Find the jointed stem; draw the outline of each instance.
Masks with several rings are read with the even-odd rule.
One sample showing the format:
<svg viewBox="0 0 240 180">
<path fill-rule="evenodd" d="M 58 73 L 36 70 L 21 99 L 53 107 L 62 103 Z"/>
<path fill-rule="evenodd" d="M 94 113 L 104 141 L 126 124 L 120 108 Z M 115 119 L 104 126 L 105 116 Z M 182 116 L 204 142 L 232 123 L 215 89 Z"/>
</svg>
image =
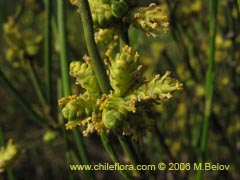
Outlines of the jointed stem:
<svg viewBox="0 0 240 180">
<path fill-rule="evenodd" d="M 52 89 L 51 84 L 52 84 L 51 81 L 51 12 L 50 14 L 51 6 L 51 0 L 45 0 L 45 11 L 44 32 L 44 61 L 45 75 L 46 91 L 47 103 L 50 104 L 51 90 Z"/>
<path fill-rule="evenodd" d="M 93 23 L 90 10 L 89 4 L 87 0 L 78 0 L 81 16 L 84 32 L 86 42 L 88 51 L 92 61 L 93 68 L 97 78 L 100 87 L 102 91 L 102 93 L 106 93 L 107 95 L 111 89 L 111 88 L 104 64 L 97 48 L 94 38 Z M 106 134 L 102 133 L 100 134 L 102 142 L 102 143 L 106 151 L 114 163 L 119 162 L 119 161 L 116 154 L 113 149 Z M 131 178 L 125 171 L 120 171 L 124 178 L 128 179 L 132 179 Z"/>
<path fill-rule="evenodd" d="M 61 66 L 61 70 L 63 85 L 63 94 L 64 96 L 68 96 L 71 95 L 70 85 L 70 81 L 68 73 L 68 68 L 67 55 L 66 32 L 66 28 L 65 9 L 64 0 L 59 0 L 57 1 L 58 5 L 58 19 L 60 47 L 60 56 Z M 86 150 L 83 143 L 83 139 L 79 132 L 79 130 L 75 129 L 74 128 L 73 133 L 74 137 L 77 144 L 77 149 L 78 147 L 79 154 L 84 165 L 85 164 L 90 164 L 90 162 L 88 158 Z M 86 171 L 84 172 L 88 179 L 94 179 L 94 177 L 91 171 Z"/>
<path fill-rule="evenodd" d="M 63 92 L 64 96 L 68 96 L 71 95 L 70 85 L 70 81 L 68 71 L 68 65 L 67 56 L 66 31 L 66 27 L 65 8 L 64 1 L 62 0 L 58 0 L 58 21 L 59 38 L 60 44 L 60 54 L 61 72 L 63 84 Z"/>
<path fill-rule="evenodd" d="M 49 106 L 47 104 L 45 98 L 41 89 L 40 84 L 35 71 L 33 68 L 33 64 L 30 62 L 28 62 L 28 69 L 31 81 L 32 81 L 33 86 L 38 98 L 40 103 L 41 103 L 42 107 L 45 108 Z"/>
<path fill-rule="evenodd" d="M 208 61 L 208 68 L 206 76 L 206 86 L 205 107 L 203 123 L 203 127 L 201 140 L 200 147 L 200 153 L 198 158 L 198 162 L 200 163 L 204 163 L 205 159 L 205 155 L 207 142 L 208 135 L 209 123 L 212 107 L 213 96 L 214 82 L 214 70 L 215 62 L 214 64 L 215 58 L 215 46 L 216 26 L 216 20 L 217 6 L 218 0 L 211 0 L 209 1 L 210 13 L 210 19 L 209 23 L 210 33 L 210 37 L 209 41 L 210 49 Z M 198 180 L 202 179 L 202 170 L 197 171 L 197 175 L 196 179 Z"/>
<path fill-rule="evenodd" d="M 119 163 L 119 160 L 116 153 L 113 148 L 109 141 L 109 139 L 106 135 L 105 133 L 101 133 L 100 135 L 102 143 L 104 147 L 104 148 L 110 157 L 113 162 L 115 163 Z M 132 179 L 130 175 L 124 170 L 120 171 L 119 171 L 123 177 L 127 180 L 131 180 Z"/>
<path fill-rule="evenodd" d="M 100 55 L 96 44 L 94 38 L 93 23 L 92 19 L 89 5 L 87 0 L 78 0 L 79 4 L 80 13 L 82 18 L 81 18 L 84 30 L 84 33 L 88 51 L 92 61 L 93 68 L 95 73 L 100 87 L 103 93 L 107 93 L 109 92 L 111 88 L 104 64 Z"/>
</svg>

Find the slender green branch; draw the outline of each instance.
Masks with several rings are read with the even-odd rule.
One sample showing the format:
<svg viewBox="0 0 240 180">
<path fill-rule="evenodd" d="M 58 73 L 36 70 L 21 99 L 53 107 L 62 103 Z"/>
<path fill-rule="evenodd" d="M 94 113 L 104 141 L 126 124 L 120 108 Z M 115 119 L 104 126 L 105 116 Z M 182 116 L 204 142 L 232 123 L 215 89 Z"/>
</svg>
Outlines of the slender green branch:
<svg viewBox="0 0 240 180">
<path fill-rule="evenodd" d="M 44 108 L 48 107 L 48 106 L 44 97 L 43 93 L 41 89 L 40 84 L 35 71 L 33 68 L 33 66 L 31 62 L 28 62 L 28 69 L 30 77 L 31 80 L 35 91 L 40 102 L 43 108 L 44 106 Z"/>
<path fill-rule="evenodd" d="M 84 165 L 89 165 L 91 164 L 89 158 L 89 157 L 84 146 L 83 139 L 83 138 L 78 129 L 73 129 L 73 133 L 77 146 L 77 147 L 81 160 Z M 95 180 L 95 177 L 92 171 L 84 171 L 84 173 L 87 179 L 91 180 Z"/>
<path fill-rule="evenodd" d="M 101 58 L 95 42 L 94 39 L 94 35 L 92 17 L 91 18 L 90 8 L 87 0 L 78 0 L 84 31 L 85 38 L 87 46 L 88 51 L 92 60 L 93 68 L 97 78 L 99 84 L 103 93 L 107 93 L 111 90 L 108 78 L 103 62 Z M 106 151 L 114 163 L 115 162 L 119 162 L 117 156 L 109 142 L 109 140 L 105 133 L 101 133 L 100 135 L 101 137 L 102 143 Z M 124 178 L 129 176 L 123 174 Z"/>
<path fill-rule="evenodd" d="M 210 0 L 209 3 L 210 12 L 209 27 L 210 33 L 209 44 L 210 48 L 209 51 L 208 64 L 208 68 L 206 76 L 206 86 L 205 105 L 205 109 L 204 113 L 203 126 L 201 139 L 200 148 L 200 153 L 198 158 L 198 162 L 200 163 L 204 163 L 205 159 L 206 148 L 208 136 L 209 123 L 212 107 L 213 96 L 214 82 L 214 75 L 215 69 L 214 71 L 215 62 L 214 64 L 215 58 L 215 46 L 216 26 L 216 22 L 217 6 L 218 0 Z M 198 180 L 202 179 L 202 170 L 198 170 L 197 173 L 196 179 Z"/>
<path fill-rule="evenodd" d="M 67 59 L 67 49 L 66 32 L 66 28 L 65 7 L 64 9 L 65 4 L 63 0 L 58 0 L 58 14 L 57 12 L 58 18 L 58 27 L 59 33 L 60 51 L 60 56 L 61 72 L 63 84 L 63 92 L 64 96 L 68 96 L 71 95 L 70 85 L 70 81 L 69 77 L 68 68 L 69 67 Z"/>
<path fill-rule="evenodd" d="M 139 154 L 139 152 L 136 152 L 134 147 L 133 147 L 132 143 L 130 139 L 125 137 L 121 135 L 118 135 L 118 139 L 124 151 L 124 152 L 127 156 L 130 162 L 135 166 L 140 163 L 139 158 L 138 160 L 137 154 Z M 120 24 L 118 29 L 119 33 L 119 42 L 120 52 L 125 45 L 129 45 L 128 28 L 129 27 L 124 27 L 124 25 L 122 24 Z M 143 175 L 143 172 L 140 172 L 136 170 L 135 172 L 137 176 Z"/>
<path fill-rule="evenodd" d="M 70 82 L 68 70 L 67 54 L 66 27 L 66 16 L 64 0 L 59 0 L 57 1 L 58 5 L 58 28 L 59 32 L 60 48 L 60 55 L 61 71 L 63 84 L 63 95 L 65 96 L 69 96 L 71 93 Z M 78 129 L 73 129 L 73 133 L 77 146 L 81 160 L 82 160 L 83 164 L 90 164 L 90 162 L 88 158 L 86 150 L 83 143 L 83 139 L 81 135 L 80 134 Z M 92 171 L 84 171 L 85 175 L 89 178 L 87 179 L 95 179 L 93 174 Z"/>
<path fill-rule="evenodd" d="M 93 23 L 90 10 L 89 4 L 87 0 L 78 0 L 82 23 L 83 25 L 84 33 L 88 51 L 92 61 L 93 68 L 97 78 L 100 87 L 103 93 L 108 93 L 111 89 L 111 88 L 104 64 L 97 48 L 97 46 L 95 42 L 94 37 Z M 119 162 L 118 158 L 111 145 L 110 144 L 108 137 L 103 133 L 100 134 L 103 145 L 106 151 L 112 160 L 112 161 L 116 163 Z M 131 178 L 125 171 L 120 171 L 124 178 L 128 179 L 132 179 Z M 122 44 L 129 41 L 128 40 L 128 39 L 122 39 Z M 127 36 L 123 36 L 121 37 L 125 37 Z"/>
<path fill-rule="evenodd" d="M 60 118 L 59 116 L 58 121 L 58 122 L 60 126 L 60 131 L 62 135 L 64 140 L 64 144 L 66 148 L 65 156 L 66 160 L 66 163 L 68 167 L 72 164 L 72 160 L 70 154 L 71 156 L 71 149 L 69 139 L 67 135 L 66 130 L 64 126 L 64 122 L 61 116 Z M 62 96 L 63 97 L 62 87 L 62 83 L 60 78 L 58 78 L 57 81 L 57 96 L 59 100 Z M 70 180 L 74 179 L 74 176 L 73 171 L 70 170 L 68 173 L 68 176 Z M 58 109 L 59 113 L 61 110 L 61 109 L 59 106 Z"/>
<path fill-rule="evenodd" d="M 129 159 L 130 163 L 136 167 L 139 163 L 138 156 L 137 158 L 137 153 L 136 153 L 134 148 L 129 139 L 126 138 L 128 137 L 120 136 L 119 134 L 118 139 L 123 149 L 125 154 L 126 154 Z M 134 172 L 135 172 L 138 177 L 139 177 L 145 173 L 142 171 L 135 170 Z"/>
<path fill-rule="evenodd" d="M 100 87 L 103 93 L 107 93 L 110 91 L 111 87 L 109 81 L 104 64 L 100 55 L 96 44 L 94 38 L 93 23 L 90 10 L 89 4 L 87 0 L 78 0 L 79 4 L 80 13 L 84 31 L 85 38 L 87 46 L 88 51 L 91 58 L 93 67 L 95 73 Z"/>
<path fill-rule="evenodd" d="M 45 75 L 46 93 L 47 91 L 46 95 L 47 103 L 50 104 L 51 92 L 52 87 L 51 84 L 52 84 L 51 81 L 51 12 L 50 14 L 51 8 L 51 0 L 45 0 L 45 9 L 44 34 L 44 61 Z"/>
<path fill-rule="evenodd" d="M 29 115 L 33 121 L 39 125 L 40 125 L 44 126 L 46 122 L 46 120 L 44 119 L 35 112 L 29 105 L 29 103 L 28 103 L 23 99 L 21 95 L 14 87 L 2 71 L 0 69 L 0 78 L 4 83 L 8 89 L 12 94 L 14 94 L 15 97 L 18 102 L 22 107 Z"/>
<path fill-rule="evenodd" d="M 109 141 L 109 139 L 106 135 L 105 133 L 101 133 L 100 135 L 102 143 L 106 152 L 107 152 L 111 159 L 114 163 L 119 163 L 119 160 L 116 153 L 113 148 Z M 131 180 L 132 179 L 130 175 L 124 170 L 120 171 L 119 171 L 124 178 L 128 180 Z"/>
<path fill-rule="evenodd" d="M 130 137 L 125 137 L 121 135 L 118 135 L 118 139 L 124 151 L 128 157 L 130 161 L 133 165 L 135 165 L 139 164 L 141 159 L 140 160 L 137 156 L 137 154 L 140 154 L 139 149 L 136 149 L 133 147 L 132 140 L 128 138 Z M 128 28 L 129 28 L 127 24 L 121 24 L 118 29 L 119 31 L 120 45 L 120 52 L 124 46 L 130 44 L 129 41 Z M 136 174 L 139 175 L 143 175 L 143 172 L 136 171 Z"/>
</svg>

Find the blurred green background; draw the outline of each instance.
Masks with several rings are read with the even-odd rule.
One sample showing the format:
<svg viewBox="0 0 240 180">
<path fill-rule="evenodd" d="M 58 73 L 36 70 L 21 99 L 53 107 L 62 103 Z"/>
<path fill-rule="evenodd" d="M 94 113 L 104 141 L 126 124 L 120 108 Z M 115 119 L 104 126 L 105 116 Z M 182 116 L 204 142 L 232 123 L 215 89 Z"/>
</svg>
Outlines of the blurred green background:
<svg viewBox="0 0 240 180">
<path fill-rule="evenodd" d="M 166 162 L 188 162 L 193 163 L 197 161 L 202 133 L 205 97 L 205 87 L 207 67 L 207 61 L 209 54 L 209 9 L 208 0 L 162 0 L 157 2 L 168 15 L 170 22 L 170 31 L 166 34 L 162 34 L 157 38 L 149 38 L 142 32 L 130 26 L 129 35 L 133 48 L 139 52 L 146 76 L 151 76 L 157 73 L 164 74 L 168 69 L 174 78 L 179 79 L 183 84 L 183 90 L 176 93 L 174 98 L 169 102 L 155 108 L 155 112 L 151 117 L 157 121 L 157 134 L 149 134 L 143 139 L 147 147 L 146 151 L 151 163 Z M 1 100 L 0 107 L 0 125 L 3 142 L 6 143 L 8 139 L 12 139 L 19 146 L 19 154 L 12 168 L 12 172 L 17 179 L 68 179 L 69 171 L 66 164 L 65 153 L 67 148 L 64 144 L 62 136 L 56 130 L 52 131 L 47 126 L 41 127 L 37 125 L 16 96 L 23 98 L 26 105 L 30 107 L 38 115 L 48 115 L 48 109 L 43 109 L 41 101 L 35 90 L 32 75 L 36 76 L 42 90 L 45 91 L 44 54 L 44 42 L 45 3 L 41 0 L 0 0 L 0 22 L 1 26 L 0 51 L 0 96 Z M 204 179 L 240 179 L 240 173 L 240 30 L 240 8 L 237 0 L 218 1 L 216 21 L 217 25 L 216 33 L 215 70 L 215 75 L 212 112 L 210 118 L 207 148 L 205 153 L 206 161 L 212 163 L 230 164 L 230 171 L 204 171 Z M 66 6 L 68 58 L 69 62 L 76 60 L 81 60 L 86 51 L 80 17 L 75 8 L 67 1 Z M 53 17 L 50 21 L 52 27 L 51 52 L 52 61 L 51 72 L 52 95 L 50 99 L 51 103 L 51 118 L 63 121 L 58 112 L 57 95 L 61 90 L 59 83 L 60 76 L 59 53 L 59 41 L 56 26 L 56 5 L 51 10 Z M 104 151 L 97 135 L 92 135 L 84 139 L 92 163 L 110 162 Z M 159 171 L 158 179 L 194 179 L 195 171 L 169 171 L 164 173 Z M 96 172 L 98 179 L 111 179 L 110 172 Z M 50 131 L 54 137 L 48 144 L 43 137 Z M 74 84 L 75 79 L 71 78 L 73 95 L 80 91 Z M 71 132 L 66 132 L 70 138 L 69 145 L 75 148 Z M 0 179 L 9 177 L 6 172 L 0 174 Z M 74 173 L 75 178 L 81 178 L 78 172 Z M 116 142 L 115 147 L 120 146 Z M 115 142 L 114 136 L 111 141 Z M 15 92 L 10 87 L 14 87 Z"/>
</svg>

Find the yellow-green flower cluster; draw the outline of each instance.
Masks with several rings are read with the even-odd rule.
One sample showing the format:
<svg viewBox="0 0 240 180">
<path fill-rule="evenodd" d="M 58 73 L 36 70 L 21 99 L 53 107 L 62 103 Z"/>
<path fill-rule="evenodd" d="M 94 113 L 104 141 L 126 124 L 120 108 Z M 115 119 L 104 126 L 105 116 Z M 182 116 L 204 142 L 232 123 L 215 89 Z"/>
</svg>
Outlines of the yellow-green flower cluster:
<svg viewBox="0 0 240 180">
<path fill-rule="evenodd" d="M 83 88 L 92 95 L 97 95 L 100 93 L 100 89 L 98 84 L 97 83 L 96 84 L 97 80 L 91 67 L 91 65 L 90 59 L 88 56 L 84 56 L 85 63 L 83 63 L 79 61 L 73 61 L 70 65 L 70 74 L 76 78 L 76 83 L 81 85 L 82 89 Z"/>
<path fill-rule="evenodd" d="M 164 32 L 164 33 L 168 32 L 168 28 L 169 24 L 168 18 L 164 13 L 161 8 L 154 3 L 152 3 L 147 7 L 142 7 L 136 8 L 129 13 L 128 18 L 129 18 L 131 23 L 136 27 L 142 30 L 148 34 L 146 35 L 150 35 L 154 37 L 157 37 L 157 33 L 160 32 Z"/>
<path fill-rule="evenodd" d="M 14 163 L 14 159 L 15 160 L 18 153 L 18 151 L 16 145 L 14 145 L 12 140 L 10 139 L 7 144 L 6 147 L 1 147 L 0 150 L 0 173 L 4 171 L 8 168 L 12 166 L 11 165 Z"/>
<path fill-rule="evenodd" d="M 165 12 L 162 8 L 154 3 L 151 3 L 146 7 L 142 5 L 146 3 L 142 3 L 138 0 L 93 0 L 89 1 L 93 23 L 95 28 L 111 28 L 119 25 L 120 24 L 127 24 L 125 25 L 133 24 L 137 28 L 141 30 L 154 37 L 157 37 L 157 33 L 162 32 L 166 33 L 168 30 L 169 22 Z M 73 5 L 78 6 L 78 0 L 69 0 Z"/>
<path fill-rule="evenodd" d="M 99 29 L 98 28 L 94 34 L 95 41 L 97 44 L 100 51 L 100 52 L 104 52 L 103 53 L 110 49 L 114 49 L 118 44 L 119 40 L 119 37 L 117 33 L 117 29 L 115 28 L 108 28 L 104 29 L 100 28 Z"/>
<path fill-rule="evenodd" d="M 101 28 L 105 28 L 110 26 L 111 25 L 119 19 L 123 18 L 127 13 L 128 12 L 129 6 L 132 6 L 137 3 L 132 1 L 128 3 L 123 0 L 92 0 L 90 1 L 89 2 L 91 11 L 93 22 L 95 27 Z M 77 0 L 70 0 L 71 4 L 78 6 L 78 4 Z"/>
<path fill-rule="evenodd" d="M 37 55 L 40 49 L 40 45 L 42 41 L 42 37 L 41 35 L 37 35 L 33 30 L 29 29 L 25 30 L 24 32 L 20 32 L 20 28 L 19 27 L 17 23 L 16 25 L 14 18 L 10 16 L 7 23 L 5 23 L 3 27 L 4 31 L 4 38 L 6 43 L 9 47 L 6 52 L 6 60 L 10 62 L 11 62 L 14 67 L 17 67 L 21 65 L 21 61 L 23 62 L 26 60 L 28 60 Z"/>
<path fill-rule="evenodd" d="M 114 28 L 110 28 L 106 29 L 97 29 L 99 30 L 94 33 L 95 42 L 98 44 L 102 43 L 103 44 L 109 46 L 109 44 L 113 42 L 113 41 L 118 39 L 118 35 L 116 35 L 116 29 Z"/>
<path fill-rule="evenodd" d="M 110 82 L 113 89 L 116 95 L 121 96 L 125 95 L 128 91 L 132 89 L 140 83 L 137 81 L 141 81 L 141 67 L 138 62 L 139 56 L 138 52 L 134 53 L 132 52 L 132 48 L 128 46 L 124 46 L 126 47 L 123 47 L 121 52 L 117 54 L 115 58 L 111 58 L 109 54 L 108 55 L 109 51 L 106 55 L 110 58 L 109 64 L 108 62 L 107 65 L 109 70 Z"/>
<path fill-rule="evenodd" d="M 163 76 L 157 75 L 151 80 L 145 80 L 141 72 L 141 65 L 139 65 L 139 54 L 136 52 L 132 52 L 132 48 L 126 45 L 122 49 L 115 57 L 111 57 L 111 52 L 107 53 L 107 58 L 106 63 L 111 86 L 113 90 L 108 94 L 100 94 L 100 90 L 94 73 L 93 72 L 90 58 L 85 56 L 85 63 L 77 61 L 72 62 L 70 66 L 70 74 L 76 78 L 78 83 L 85 89 L 85 92 L 77 96 L 76 95 L 67 97 L 59 100 L 59 104 L 63 106 L 62 113 L 65 119 L 69 119 L 66 125 L 66 129 L 71 129 L 77 126 L 82 126 L 86 128 L 82 132 L 86 137 L 89 133 L 96 132 L 108 132 L 112 129 L 117 129 L 124 135 L 128 135 L 136 139 L 138 138 L 139 134 L 152 129 L 153 124 L 153 120 L 149 117 L 152 107 L 159 103 L 164 99 L 168 99 L 172 97 L 171 93 L 177 90 L 181 89 L 181 84 L 176 80 L 169 77 L 170 73 L 168 72 Z"/>
</svg>

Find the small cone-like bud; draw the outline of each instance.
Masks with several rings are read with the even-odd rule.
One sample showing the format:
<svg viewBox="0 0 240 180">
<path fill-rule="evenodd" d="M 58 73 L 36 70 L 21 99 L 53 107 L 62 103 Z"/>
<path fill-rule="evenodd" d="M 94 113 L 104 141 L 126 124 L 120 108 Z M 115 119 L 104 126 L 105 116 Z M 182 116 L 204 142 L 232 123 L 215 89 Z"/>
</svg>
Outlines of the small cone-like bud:
<svg viewBox="0 0 240 180">
<path fill-rule="evenodd" d="M 12 143 L 14 142 L 10 139 L 7 144 L 6 147 L 1 147 L 0 150 L 0 173 L 6 170 L 6 168 L 8 168 L 13 164 L 15 159 L 16 159 L 18 152 L 17 146 Z"/>
<path fill-rule="evenodd" d="M 92 69 L 90 62 L 90 58 L 86 56 L 84 58 L 86 62 L 87 63 L 83 63 L 79 61 L 73 61 L 70 65 L 70 74 L 76 77 L 76 83 L 81 85 L 87 91 L 92 95 L 96 96 L 100 94 L 100 88 L 97 82 L 96 76 L 95 75 Z"/>
<path fill-rule="evenodd" d="M 139 76 L 141 73 L 139 66 L 138 61 L 139 56 L 138 53 L 132 53 L 132 48 L 128 46 L 124 46 L 126 47 L 123 47 L 121 52 L 116 55 L 115 59 L 111 60 L 109 67 L 110 73 L 110 82 L 113 88 L 116 95 L 121 96 L 125 95 L 130 89 L 136 86 L 138 81 L 140 81 Z"/>
<path fill-rule="evenodd" d="M 111 4 L 111 11 L 114 17 L 118 18 L 122 18 L 125 14 L 126 16 L 126 14 L 128 10 L 128 5 L 123 1 L 113 1 Z"/>
<path fill-rule="evenodd" d="M 157 37 L 157 33 L 162 32 L 166 33 L 168 30 L 169 22 L 167 16 L 163 13 L 161 8 L 155 4 L 153 3 L 152 3 L 147 7 L 142 7 L 134 9 L 128 16 L 129 17 L 132 24 L 136 27 L 142 30 L 148 34 L 146 35 L 150 35 L 154 37 Z"/>
</svg>

